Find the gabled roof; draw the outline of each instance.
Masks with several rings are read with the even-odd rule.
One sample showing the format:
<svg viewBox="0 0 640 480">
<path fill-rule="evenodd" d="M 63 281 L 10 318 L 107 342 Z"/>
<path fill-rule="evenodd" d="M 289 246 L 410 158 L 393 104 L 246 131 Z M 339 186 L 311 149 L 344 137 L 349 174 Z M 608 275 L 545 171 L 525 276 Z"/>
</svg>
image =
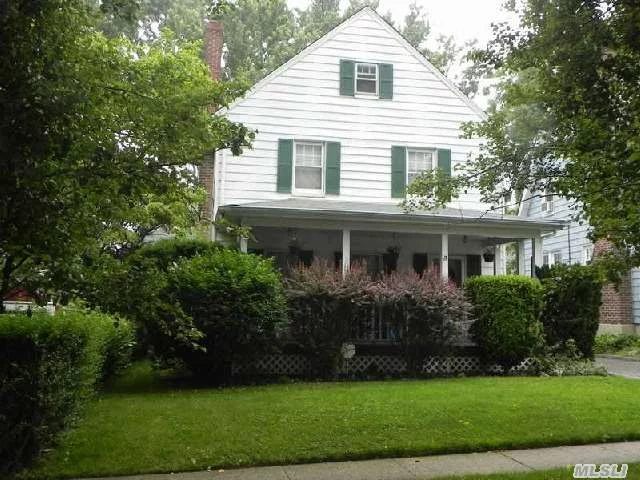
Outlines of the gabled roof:
<svg viewBox="0 0 640 480">
<path fill-rule="evenodd" d="M 223 113 L 233 108 L 255 93 L 259 91 L 267 85 L 284 71 L 297 63 L 338 34 L 356 20 L 364 16 L 367 16 L 375 21 L 392 34 L 407 51 L 407 53 L 415 58 L 440 80 L 457 96 L 470 108 L 483 119 L 486 117 L 484 111 L 470 99 L 460 91 L 458 87 L 425 58 L 425 56 L 414 47 L 392 26 L 381 16 L 369 6 L 365 6 L 343 21 L 323 36 L 306 47 L 292 58 L 259 81 L 240 98 L 231 103 L 226 109 L 222 109 L 220 113 Z"/>
</svg>

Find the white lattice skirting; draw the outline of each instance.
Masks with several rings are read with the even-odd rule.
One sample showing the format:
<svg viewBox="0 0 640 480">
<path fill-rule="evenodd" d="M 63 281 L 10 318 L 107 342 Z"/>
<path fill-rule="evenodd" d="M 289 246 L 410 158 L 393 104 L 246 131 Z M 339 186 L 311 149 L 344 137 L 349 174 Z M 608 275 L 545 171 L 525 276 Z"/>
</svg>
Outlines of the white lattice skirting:
<svg viewBox="0 0 640 480">
<path fill-rule="evenodd" d="M 270 375 L 302 376 L 309 372 L 309 362 L 305 356 L 297 354 L 265 355 L 254 366 L 241 368 L 235 367 L 233 372 L 237 374 L 248 373 Z M 449 356 L 445 357 L 429 357 L 425 358 L 422 369 L 423 373 L 430 375 L 448 375 L 464 373 L 469 374 L 484 372 L 488 371 L 494 373 L 502 372 L 502 367 L 495 365 L 485 368 L 478 357 L 470 356 Z M 348 361 L 344 361 L 340 373 L 363 373 L 367 371 L 374 371 L 385 374 L 400 374 L 406 371 L 406 362 L 402 357 L 393 355 L 358 355 Z M 527 359 L 513 369 L 522 372 L 530 370 L 533 365 L 533 359 Z"/>
</svg>

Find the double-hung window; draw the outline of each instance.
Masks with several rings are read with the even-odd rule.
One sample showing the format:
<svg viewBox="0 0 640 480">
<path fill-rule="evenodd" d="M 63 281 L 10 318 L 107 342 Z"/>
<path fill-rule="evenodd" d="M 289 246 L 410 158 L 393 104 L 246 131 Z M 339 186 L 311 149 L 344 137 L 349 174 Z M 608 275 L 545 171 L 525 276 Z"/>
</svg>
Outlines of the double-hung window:
<svg viewBox="0 0 640 480">
<path fill-rule="evenodd" d="M 423 172 L 431 170 L 434 168 L 434 152 L 431 150 L 415 150 L 407 149 L 407 185 L 411 184 L 413 180 Z"/>
<path fill-rule="evenodd" d="M 297 193 L 316 195 L 321 195 L 324 190 L 324 154 L 323 143 L 317 142 L 313 142 L 295 141 L 294 164 L 294 188 Z"/>
<path fill-rule="evenodd" d="M 541 211 L 548 215 L 553 213 L 554 207 L 554 197 L 553 193 L 548 190 L 545 190 L 543 195 L 541 198 Z"/>
<path fill-rule="evenodd" d="M 550 266 L 555 264 L 559 264 L 563 263 L 562 253 L 559 251 L 555 251 L 557 252 L 544 252 L 543 257 L 543 265 L 548 265 Z"/>
<path fill-rule="evenodd" d="M 356 81 L 355 79 L 356 86 L 355 90 L 356 94 L 374 95 L 378 95 L 378 65 L 370 63 L 356 63 Z"/>
</svg>

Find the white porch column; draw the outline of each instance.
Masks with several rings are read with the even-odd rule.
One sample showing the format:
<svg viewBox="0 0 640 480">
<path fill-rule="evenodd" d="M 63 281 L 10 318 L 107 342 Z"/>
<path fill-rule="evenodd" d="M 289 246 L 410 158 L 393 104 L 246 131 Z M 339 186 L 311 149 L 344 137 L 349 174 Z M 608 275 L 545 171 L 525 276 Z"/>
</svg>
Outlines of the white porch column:
<svg viewBox="0 0 640 480">
<path fill-rule="evenodd" d="M 440 271 L 442 279 L 446 281 L 449 279 L 448 249 L 448 233 L 441 233 L 441 252 Z"/>
<path fill-rule="evenodd" d="M 526 263 L 525 254 L 525 245 L 524 240 L 520 240 L 518 243 L 518 274 L 520 275 L 524 275 L 525 273 L 525 261 Z"/>
<path fill-rule="evenodd" d="M 540 234 L 538 234 L 533 238 L 532 243 L 534 246 L 534 258 L 535 266 L 542 266 L 543 262 L 543 249 L 542 238 Z M 532 271 L 532 277 L 536 276 L 535 275 L 535 267 Z"/>
<path fill-rule="evenodd" d="M 243 236 L 239 237 L 239 247 L 241 252 L 246 253 L 247 253 L 248 249 L 248 239 L 245 237 L 241 237 Z"/>
<path fill-rule="evenodd" d="M 342 272 L 344 276 L 350 268 L 351 261 L 350 248 L 350 235 L 351 231 L 348 229 L 342 229 Z"/>
<path fill-rule="evenodd" d="M 504 259 L 505 258 L 504 253 L 504 245 L 495 245 L 494 269 L 494 275 L 504 275 L 506 271 Z"/>
</svg>

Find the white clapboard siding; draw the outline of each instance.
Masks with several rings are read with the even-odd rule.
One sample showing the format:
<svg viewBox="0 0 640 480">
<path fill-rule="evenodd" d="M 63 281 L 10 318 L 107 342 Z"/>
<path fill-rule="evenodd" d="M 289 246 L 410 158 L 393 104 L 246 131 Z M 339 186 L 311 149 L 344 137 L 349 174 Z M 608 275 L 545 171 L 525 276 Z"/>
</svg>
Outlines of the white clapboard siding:
<svg viewBox="0 0 640 480">
<path fill-rule="evenodd" d="M 543 252 L 552 255 L 556 252 L 561 253 L 562 263 L 584 264 L 583 251 L 585 247 L 591 247 L 592 243 L 587 236 L 590 230 L 590 225 L 585 221 L 581 222 L 571 219 L 575 216 L 576 210 L 572 208 L 573 203 L 564 198 L 555 196 L 553 202 L 553 211 L 549 213 L 541 211 L 542 197 L 535 196 L 531 200 L 528 209 L 528 216 L 537 218 L 567 220 L 571 220 L 564 229 L 558 231 L 553 234 L 542 236 Z M 525 274 L 530 275 L 530 271 L 531 241 L 525 241 Z"/>
<path fill-rule="evenodd" d="M 467 162 L 468 156 L 477 154 L 478 140 L 460 139 L 461 123 L 480 120 L 482 114 L 436 73 L 421 61 L 403 39 L 370 9 L 364 9 L 266 79 L 228 109 L 227 114 L 231 120 L 243 123 L 257 132 L 253 148 L 237 158 L 225 151 L 218 157 L 216 195 L 218 204 L 240 204 L 254 201 L 284 199 L 290 195 L 276 192 L 277 152 L 278 139 L 285 138 L 341 142 L 341 176 L 340 195 L 332 198 L 350 201 L 397 203 L 398 199 L 391 199 L 391 145 L 405 145 L 420 148 L 446 148 L 452 151 L 451 165 L 455 175 L 456 166 Z M 394 72 L 393 100 L 339 96 L 339 71 L 341 59 L 393 64 Z M 453 207 L 485 210 L 489 205 L 481 204 L 478 192 L 471 192 L 452 202 Z"/>
</svg>

